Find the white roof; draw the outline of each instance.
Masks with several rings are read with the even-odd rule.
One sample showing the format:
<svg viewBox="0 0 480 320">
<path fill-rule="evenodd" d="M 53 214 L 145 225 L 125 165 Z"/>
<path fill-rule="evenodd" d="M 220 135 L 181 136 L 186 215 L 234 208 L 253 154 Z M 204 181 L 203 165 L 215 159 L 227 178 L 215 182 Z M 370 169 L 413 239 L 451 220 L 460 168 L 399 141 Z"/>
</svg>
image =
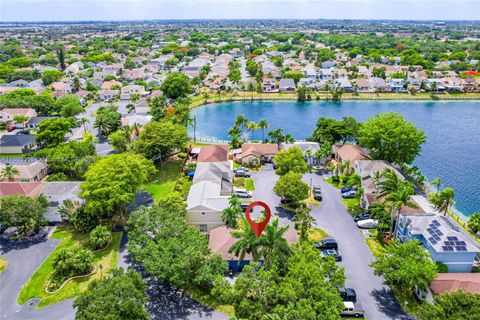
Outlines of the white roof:
<svg viewBox="0 0 480 320">
<path fill-rule="evenodd" d="M 192 185 L 190 189 L 189 194 L 187 198 L 187 210 L 196 209 L 194 208 L 200 207 L 208 209 L 219 212 L 228 207 L 229 203 L 229 196 L 220 196 L 220 192 L 221 188 L 220 185 L 209 181 L 203 181 Z"/>
</svg>

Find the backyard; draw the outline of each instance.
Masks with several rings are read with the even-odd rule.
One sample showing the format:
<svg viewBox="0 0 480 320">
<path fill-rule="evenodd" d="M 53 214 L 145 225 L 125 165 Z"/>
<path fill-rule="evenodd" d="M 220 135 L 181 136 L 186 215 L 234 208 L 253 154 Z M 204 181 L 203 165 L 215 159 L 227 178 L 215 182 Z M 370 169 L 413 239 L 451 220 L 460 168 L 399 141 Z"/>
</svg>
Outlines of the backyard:
<svg viewBox="0 0 480 320">
<path fill-rule="evenodd" d="M 156 202 L 166 197 L 170 193 L 174 191 L 177 180 L 182 169 L 183 164 L 182 160 L 176 160 L 172 161 L 169 161 L 163 164 L 163 166 L 159 166 L 157 172 L 152 180 L 152 182 L 144 187 L 147 192 L 151 194 L 155 201 Z"/>
<path fill-rule="evenodd" d="M 51 238 L 63 239 L 56 248 L 37 270 L 29 280 L 23 287 L 18 298 L 18 303 L 23 304 L 32 298 L 38 298 L 42 301 L 37 306 L 41 307 L 56 303 L 76 296 L 85 290 L 92 280 L 100 278 L 101 274 L 98 270 L 93 276 L 73 280 L 68 282 L 63 288 L 56 292 L 50 294 L 45 291 L 45 287 L 54 270 L 53 260 L 56 254 L 60 249 L 77 247 L 85 244 L 88 239 L 88 234 L 80 234 L 68 227 L 60 227 L 52 234 Z M 94 262 L 97 266 L 101 264 L 103 267 L 103 274 L 107 273 L 117 265 L 118 256 L 122 232 L 114 232 L 112 235 L 112 240 L 109 246 L 105 249 L 94 253 Z"/>
</svg>

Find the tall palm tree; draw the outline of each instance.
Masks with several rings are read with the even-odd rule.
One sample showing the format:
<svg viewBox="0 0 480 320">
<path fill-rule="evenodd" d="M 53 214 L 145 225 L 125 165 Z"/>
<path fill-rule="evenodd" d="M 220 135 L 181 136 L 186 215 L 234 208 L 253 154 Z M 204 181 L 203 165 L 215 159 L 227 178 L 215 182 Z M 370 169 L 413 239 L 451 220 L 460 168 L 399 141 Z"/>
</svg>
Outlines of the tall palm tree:
<svg viewBox="0 0 480 320">
<path fill-rule="evenodd" d="M 5 179 L 10 182 L 13 182 L 15 178 L 16 175 L 17 177 L 20 173 L 20 171 L 15 167 L 9 164 L 7 164 L 0 174 L 0 175 L 2 178 L 2 180 L 6 180 Z"/>
<path fill-rule="evenodd" d="M 276 261 L 282 265 L 286 263 L 288 257 L 291 253 L 291 249 L 287 241 L 284 236 L 289 227 L 287 226 L 279 226 L 279 221 L 277 217 L 276 217 L 271 224 L 267 225 L 264 232 L 259 240 L 261 248 L 260 250 L 260 254 L 264 259 L 264 264 L 266 268 L 271 268 Z"/>
<path fill-rule="evenodd" d="M 433 186 L 436 186 L 436 190 L 438 194 L 439 190 L 439 189 L 441 185 L 441 179 L 437 177 L 438 178 L 436 178 L 429 183 Z"/>
<path fill-rule="evenodd" d="M 412 185 L 407 181 L 402 181 L 398 189 L 393 191 L 386 195 L 385 200 L 385 204 L 391 208 L 391 217 L 390 234 L 392 234 L 394 221 L 398 221 L 398 216 L 402 207 L 407 206 L 412 208 L 416 208 L 418 206 L 414 202 L 410 200 L 412 195 L 414 195 L 414 189 Z"/>
<path fill-rule="evenodd" d="M 262 131 L 262 141 L 266 140 L 265 139 L 265 129 L 268 129 L 269 125 L 268 121 L 264 119 L 260 119 L 258 123 L 258 129 L 259 127 Z"/>
<path fill-rule="evenodd" d="M 78 120 L 79 124 L 83 126 L 84 130 L 85 134 L 87 130 L 86 127 L 86 123 L 89 123 L 89 120 L 85 117 L 83 117 Z"/>
<path fill-rule="evenodd" d="M 230 247 L 229 252 L 234 254 L 234 255 L 238 256 L 238 263 L 241 264 L 244 259 L 246 254 L 251 254 L 254 261 L 258 261 L 260 256 L 259 251 L 260 242 L 250 226 L 243 215 L 238 221 L 238 225 L 239 229 L 232 230 L 231 235 L 238 240 Z"/>
<path fill-rule="evenodd" d="M 435 208 L 441 212 L 445 215 L 446 215 L 449 210 L 454 203 L 453 199 L 455 194 L 453 189 L 449 187 L 446 188 L 442 190 L 443 191 L 438 192 L 431 197 L 431 201 L 435 207 Z"/>
<path fill-rule="evenodd" d="M 253 140 L 254 135 L 254 131 L 258 129 L 258 127 L 256 123 L 252 121 L 247 124 L 247 130 L 251 132 L 251 140 Z"/>
</svg>

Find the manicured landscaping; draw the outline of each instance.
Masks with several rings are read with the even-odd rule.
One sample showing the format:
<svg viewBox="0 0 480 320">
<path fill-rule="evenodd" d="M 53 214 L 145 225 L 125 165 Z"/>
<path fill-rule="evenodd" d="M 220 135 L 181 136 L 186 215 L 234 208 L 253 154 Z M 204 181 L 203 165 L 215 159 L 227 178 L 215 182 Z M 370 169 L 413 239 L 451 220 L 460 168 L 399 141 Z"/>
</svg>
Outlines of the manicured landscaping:
<svg viewBox="0 0 480 320">
<path fill-rule="evenodd" d="M 0 257 L 0 273 L 4 271 L 7 268 L 8 264 L 8 260 L 2 257 Z"/>
<path fill-rule="evenodd" d="M 182 163 L 181 159 L 164 163 L 162 168 L 159 164 L 157 172 L 152 180 L 152 182 L 144 187 L 147 192 L 151 194 L 155 201 L 156 202 L 166 197 L 170 193 L 174 190 L 177 179 L 182 169 Z"/>
<path fill-rule="evenodd" d="M 358 198 L 353 198 L 351 199 L 342 199 L 343 204 L 344 204 L 347 209 L 348 212 L 352 215 L 356 215 L 362 212 L 362 210 L 360 206 L 360 199 Z"/>
<path fill-rule="evenodd" d="M 18 297 L 18 303 L 23 304 L 32 298 L 38 298 L 42 300 L 37 307 L 41 307 L 56 303 L 76 296 L 86 289 L 88 285 L 93 279 L 97 279 L 101 276 L 99 271 L 89 277 L 76 279 L 69 282 L 61 289 L 54 293 L 50 294 L 45 291 L 45 287 L 54 270 L 53 260 L 56 254 L 60 249 L 73 248 L 81 245 L 85 245 L 88 240 L 88 234 L 80 234 L 67 227 L 60 227 L 52 234 L 51 238 L 63 239 L 60 243 L 29 280 L 23 287 Z M 105 274 L 117 265 L 118 255 L 122 233 L 120 232 L 114 232 L 112 241 L 109 246 L 105 249 L 94 253 L 94 261 L 95 265 L 102 264 L 103 268 L 102 274 Z"/>
</svg>

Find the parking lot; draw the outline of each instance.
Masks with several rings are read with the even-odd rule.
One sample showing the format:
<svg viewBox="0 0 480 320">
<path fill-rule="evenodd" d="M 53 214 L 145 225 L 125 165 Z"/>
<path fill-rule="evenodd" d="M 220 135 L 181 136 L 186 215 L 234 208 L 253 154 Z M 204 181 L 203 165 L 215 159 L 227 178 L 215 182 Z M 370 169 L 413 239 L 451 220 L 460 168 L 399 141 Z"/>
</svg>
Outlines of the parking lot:
<svg viewBox="0 0 480 320">
<path fill-rule="evenodd" d="M 324 181 L 321 175 L 306 173 L 302 179 L 308 184 L 320 185 L 322 189 L 323 199 L 320 206 L 312 207 L 311 215 L 316 219 L 318 228 L 322 229 L 337 240 L 342 259 L 339 263 L 344 268 L 347 279 L 346 286 L 354 288 L 357 293 L 358 301 L 362 304 L 365 311 L 365 318 L 372 320 L 395 319 L 409 319 L 408 315 L 403 312 L 389 287 L 383 284 L 383 279 L 374 275 L 373 270 L 369 265 L 374 258 L 365 242 L 364 237 L 343 205 L 339 191 Z M 272 210 L 272 214 L 279 217 L 282 224 L 293 226 L 293 214 L 284 210 L 280 206 L 280 198 L 272 191 L 278 177 L 270 164 L 266 164 L 261 172 L 252 172 L 252 178 L 255 184 L 253 199 L 266 202 Z"/>
</svg>

